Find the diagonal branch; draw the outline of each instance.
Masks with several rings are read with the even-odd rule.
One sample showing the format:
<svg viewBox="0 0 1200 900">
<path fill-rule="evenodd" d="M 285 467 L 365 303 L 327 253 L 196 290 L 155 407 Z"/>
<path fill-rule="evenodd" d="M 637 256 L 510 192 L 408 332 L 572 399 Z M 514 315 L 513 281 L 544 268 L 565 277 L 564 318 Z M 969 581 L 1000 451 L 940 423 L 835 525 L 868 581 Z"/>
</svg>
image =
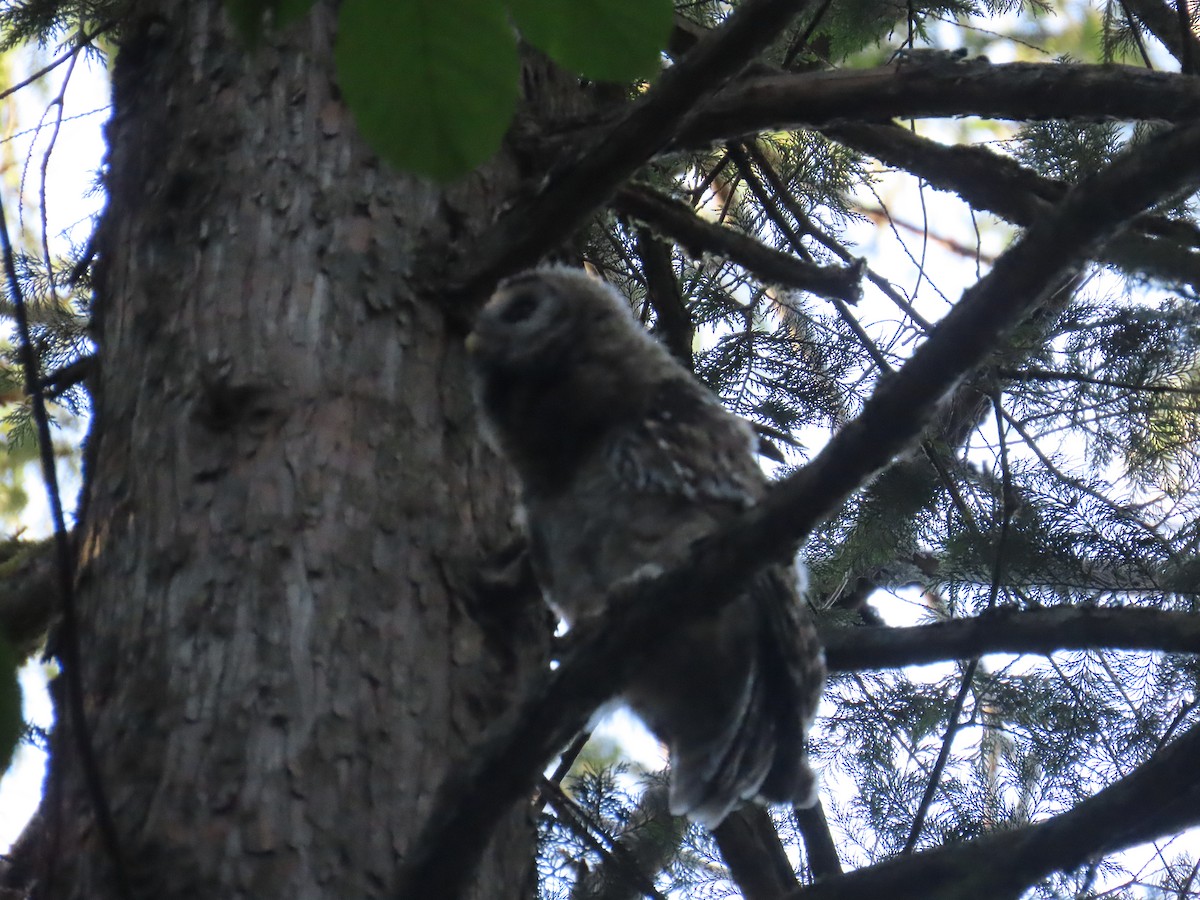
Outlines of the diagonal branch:
<svg viewBox="0 0 1200 900">
<path fill-rule="evenodd" d="M 690 371 L 694 371 L 693 343 L 695 328 L 673 268 L 671 243 L 657 237 L 651 230 L 639 228 L 636 233 L 636 251 L 641 263 L 645 284 L 647 302 L 655 313 L 654 331 L 671 353 Z"/>
<path fill-rule="evenodd" d="M 760 807 L 750 805 L 731 813 L 712 833 L 734 882 L 745 900 L 773 900 L 797 886 L 797 880 L 770 815 Z"/>
<path fill-rule="evenodd" d="M 843 627 L 821 631 L 830 671 L 853 671 L 894 668 L 982 656 L 991 653 L 1026 653 L 1048 655 L 1058 651 L 1098 649 L 1143 650 L 1200 654 L 1200 615 L 1132 607 L 1104 608 L 1065 606 L 1027 611 L 1007 609 L 971 618 L 907 627 Z"/>
<path fill-rule="evenodd" d="M 902 851 L 903 855 L 913 851 L 924 827 L 925 820 L 948 762 L 954 741 L 962 725 L 961 718 L 966 699 L 971 690 L 979 664 L 978 658 L 973 658 L 967 664 L 961 676 L 959 689 L 951 705 L 947 718 L 947 725 L 940 749 L 931 771 Z"/>
<path fill-rule="evenodd" d="M 718 28 L 705 36 L 680 62 L 663 72 L 652 88 L 619 121 L 549 175 L 540 191 L 530 200 L 500 217 L 470 250 L 470 266 L 452 293 L 469 303 L 480 300 L 500 278 L 534 264 L 550 249 L 571 233 L 631 175 L 674 139 L 685 116 L 739 73 L 749 61 L 766 48 L 809 0 L 747 0 Z"/>
<path fill-rule="evenodd" d="M 813 807 L 807 808 L 793 807 L 793 814 L 797 828 L 802 836 L 811 874 L 814 880 L 840 875 L 843 871 L 837 848 L 829 828 L 822 803 L 818 801 Z"/>
<path fill-rule="evenodd" d="M 686 204 L 641 185 L 629 185 L 619 190 L 613 202 L 614 208 L 620 213 L 645 222 L 657 232 L 668 235 L 690 255 L 697 258 L 709 253 L 734 262 L 762 281 L 777 284 L 853 304 L 862 298 L 861 277 L 866 262 L 861 260 L 850 266 L 823 266 L 814 264 L 774 249 L 747 235 L 702 219 Z"/>
<path fill-rule="evenodd" d="M 1048 291 L 1143 210 L 1181 190 L 1200 186 L 1200 122 L 1161 134 L 1080 184 L 1052 213 L 1035 223 L 997 262 L 990 273 L 969 290 L 901 369 L 882 381 L 858 418 L 850 423 L 802 470 L 774 486 L 764 501 L 695 546 L 686 562 L 661 576 L 637 581 L 612 593 L 601 617 L 575 627 L 569 649 L 557 670 L 544 674 L 520 703 L 494 724 L 480 745 L 444 783 L 402 875 L 400 897 L 457 897 L 500 818 L 524 797 L 548 761 L 658 648 L 659 638 L 683 617 L 710 613 L 735 596 L 755 570 L 771 560 L 790 559 L 797 543 L 837 509 L 846 496 L 918 440 L 941 400 L 1000 343 L 1005 334 L 1038 309 Z"/>
</svg>

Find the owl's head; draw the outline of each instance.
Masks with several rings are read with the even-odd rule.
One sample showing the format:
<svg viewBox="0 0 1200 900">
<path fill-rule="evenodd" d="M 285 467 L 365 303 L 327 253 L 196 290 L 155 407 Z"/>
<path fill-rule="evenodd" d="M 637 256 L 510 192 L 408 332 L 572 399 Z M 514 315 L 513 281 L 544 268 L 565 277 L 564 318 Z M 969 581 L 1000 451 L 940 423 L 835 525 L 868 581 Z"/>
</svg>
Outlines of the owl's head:
<svg viewBox="0 0 1200 900">
<path fill-rule="evenodd" d="M 488 439 L 516 466 L 527 486 L 568 471 L 570 460 L 578 458 L 609 429 L 642 416 L 652 392 L 647 388 L 665 375 L 682 378 L 673 359 L 635 320 L 626 301 L 611 287 L 579 270 L 556 267 L 533 270 L 503 281 L 477 317 L 467 343 L 474 388 Z"/>
<path fill-rule="evenodd" d="M 502 282 L 477 317 L 466 345 L 476 367 L 501 373 L 547 373 L 598 361 L 595 357 L 628 349 L 631 340 L 640 345 L 647 338 L 632 317 L 626 302 L 609 286 L 577 269 L 551 267 L 527 271 Z"/>
</svg>

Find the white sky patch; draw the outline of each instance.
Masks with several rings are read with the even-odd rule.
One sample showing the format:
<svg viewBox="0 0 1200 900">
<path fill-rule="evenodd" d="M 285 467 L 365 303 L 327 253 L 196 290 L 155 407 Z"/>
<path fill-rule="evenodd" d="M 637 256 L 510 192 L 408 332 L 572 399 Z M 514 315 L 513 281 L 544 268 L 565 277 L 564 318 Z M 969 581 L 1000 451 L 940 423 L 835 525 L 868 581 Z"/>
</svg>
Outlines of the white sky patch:
<svg viewBox="0 0 1200 900">
<path fill-rule="evenodd" d="M 13 764 L 0 780 L 0 852 L 7 852 L 35 811 L 40 801 L 47 757 L 43 749 L 28 743 L 22 743 L 17 749 Z M 20 681 L 24 698 L 24 714 L 27 722 L 47 731 L 53 724 L 54 714 L 48 693 L 48 668 L 39 664 L 29 664 L 20 671 Z"/>
</svg>

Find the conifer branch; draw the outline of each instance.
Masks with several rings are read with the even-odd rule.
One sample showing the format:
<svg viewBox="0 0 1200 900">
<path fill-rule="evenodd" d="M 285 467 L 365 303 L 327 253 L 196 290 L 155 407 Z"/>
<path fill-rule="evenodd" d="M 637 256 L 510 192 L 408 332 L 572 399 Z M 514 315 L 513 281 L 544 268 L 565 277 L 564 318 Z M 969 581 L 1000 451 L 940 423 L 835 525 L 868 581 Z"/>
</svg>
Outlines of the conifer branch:
<svg viewBox="0 0 1200 900">
<path fill-rule="evenodd" d="M 588 887 L 572 895 L 589 900 L 634 900 L 643 896 L 655 900 L 667 900 L 654 885 L 653 876 L 662 869 L 670 854 L 679 844 L 665 839 L 666 835 L 653 835 L 664 840 L 648 839 L 635 828 L 615 838 L 609 834 L 583 809 L 579 806 L 556 784 L 543 777 L 540 790 L 566 827 L 601 857 L 601 867 L 588 873 Z M 666 810 L 665 793 L 660 791 L 662 803 L 655 803 L 653 792 L 647 791 L 642 802 L 662 807 L 653 811 L 670 817 Z"/>
<path fill-rule="evenodd" d="M 961 717 L 967 696 L 970 692 L 979 664 L 978 658 L 973 658 L 968 662 L 961 675 L 959 688 L 949 710 L 946 728 L 938 754 L 928 778 L 925 790 L 919 803 L 910 828 L 909 833 L 901 852 L 906 855 L 912 852 L 915 848 L 950 756 L 954 741 L 961 726 Z"/>
<path fill-rule="evenodd" d="M 841 124 L 823 128 L 822 132 L 834 140 L 925 180 L 932 187 L 956 194 L 976 210 L 990 212 L 1014 224 L 1028 226 L 1065 196 L 1070 185 L 1038 175 L 1014 160 L 983 147 L 940 144 L 894 125 Z M 1151 214 L 1138 215 L 1129 231 L 1108 243 L 1098 258 L 1130 271 L 1181 285 L 1200 281 L 1200 229 L 1188 222 Z"/>
<path fill-rule="evenodd" d="M 69 727 L 80 762 L 83 785 L 91 804 L 102 846 L 112 867 L 117 897 L 130 900 L 132 894 L 123 851 L 105 788 L 86 713 L 78 619 L 74 601 L 74 551 L 66 525 L 59 487 L 48 413 L 39 374 L 40 367 L 33 345 L 23 292 L 17 274 L 14 250 L 10 240 L 2 202 L 0 202 L 0 247 L 8 290 L 15 314 L 19 353 L 26 391 L 30 398 L 37 435 L 42 475 L 53 525 L 54 569 L 61 622 L 59 646 L 65 681 Z"/>
<path fill-rule="evenodd" d="M 1181 64 L 1183 74 L 1200 74 L 1200 37 L 1196 36 L 1193 26 L 1183 14 L 1190 8 L 1186 2 L 1181 2 L 1175 11 L 1171 9 L 1171 5 L 1160 0 L 1124 0 L 1123 6 L 1159 40 Z"/>
<path fill-rule="evenodd" d="M 1010 381 L 1066 382 L 1112 388 L 1133 393 L 1153 393 L 1195 395 L 1200 395 L 1200 387 L 1185 385 L 1154 383 L 1137 383 L 1092 376 L 1084 373 L 1050 370 L 1034 366 L 1027 366 L 1020 369 L 997 369 L 997 375 Z"/>
<path fill-rule="evenodd" d="M 115 20 L 109 20 L 102 23 L 88 33 L 81 29 L 73 45 L 49 62 L 20 81 L 0 91 L 0 101 L 27 87 L 37 82 L 56 68 L 76 58 L 81 51 L 88 46 L 99 36 L 113 29 L 117 24 Z M 11 44 L 3 48 L 11 50 Z"/>
<path fill-rule="evenodd" d="M 900 292 L 895 289 L 889 280 L 878 274 L 853 257 L 844 245 L 827 232 L 810 217 L 793 195 L 784 179 L 779 175 L 774 166 L 764 155 L 756 142 L 746 142 L 744 153 L 738 146 L 727 147 L 727 157 L 736 162 L 740 171 L 748 171 L 750 164 L 761 173 L 765 183 L 799 226 L 802 232 L 848 264 L 864 265 L 865 277 L 916 325 L 926 334 L 931 329 L 931 325 Z"/>
</svg>

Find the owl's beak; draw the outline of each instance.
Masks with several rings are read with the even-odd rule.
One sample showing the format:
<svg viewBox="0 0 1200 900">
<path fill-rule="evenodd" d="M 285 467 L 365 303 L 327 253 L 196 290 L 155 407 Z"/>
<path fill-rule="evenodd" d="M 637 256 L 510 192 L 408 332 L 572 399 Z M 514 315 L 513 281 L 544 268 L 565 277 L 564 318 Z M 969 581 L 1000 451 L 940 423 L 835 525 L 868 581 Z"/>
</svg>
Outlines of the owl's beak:
<svg viewBox="0 0 1200 900">
<path fill-rule="evenodd" d="M 473 355 L 478 352 L 480 341 L 478 334 L 473 330 L 465 339 L 465 346 L 467 353 Z"/>
</svg>

